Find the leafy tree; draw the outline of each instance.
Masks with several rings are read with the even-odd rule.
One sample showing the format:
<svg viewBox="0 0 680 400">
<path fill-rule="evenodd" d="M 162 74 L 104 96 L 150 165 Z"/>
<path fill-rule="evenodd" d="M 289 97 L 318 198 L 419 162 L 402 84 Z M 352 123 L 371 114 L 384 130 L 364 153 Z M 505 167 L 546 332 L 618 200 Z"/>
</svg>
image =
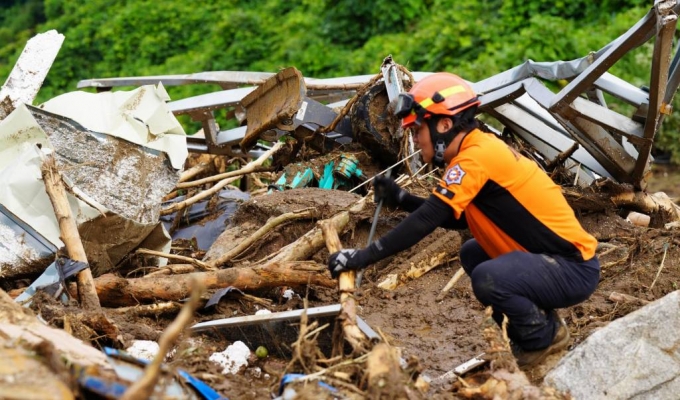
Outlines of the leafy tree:
<svg viewBox="0 0 680 400">
<path fill-rule="evenodd" d="M 468 0 L 377 0 L 369 2 L 358 0 L 262 0 L 242 2 L 234 0 L 205 0 L 201 2 L 136 0 L 6 0 L 0 10 L 0 72 L 7 76 L 30 36 L 53 28 L 65 35 L 66 40 L 39 94 L 38 102 L 75 89 L 78 81 L 86 78 L 178 74 L 215 70 L 274 71 L 287 66 L 296 66 L 305 76 L 322 77 L 377 73 L 384 57 L 391 54 L 395 60 L 413 70 L 454 72 L 472 81 L 486 78 L 530 59 L 536 61 L 568 60 L 582 57 L 600 48 L 625 32 L 651 8 L 651 0 Z M 639 86 L 648 85 L 651 62 L 651 44 L 645 44 L 614 65 L 613 73 Z M 680 120 L 672 114 L 664 123 L 656 144 L 673 151 L 676 159 L 680 158 Z M 216 90 L 206 84 L 167 88 L 172 98 L 181 98 Z M 612 99 L 612 106 L 630 112 L 621 104 Z"/>
</svg>

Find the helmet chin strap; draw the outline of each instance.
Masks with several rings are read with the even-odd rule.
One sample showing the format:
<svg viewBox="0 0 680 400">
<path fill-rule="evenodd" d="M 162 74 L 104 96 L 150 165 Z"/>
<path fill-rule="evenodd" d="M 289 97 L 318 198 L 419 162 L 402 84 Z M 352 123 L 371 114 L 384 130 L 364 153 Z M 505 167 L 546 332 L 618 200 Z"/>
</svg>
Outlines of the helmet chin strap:
<svg viewBox="0 0 680 400">
<path fill-rule="evenodd" d="M 458 132 L 455 132 L 453 127 L 446 132 L 442 133 L 438 133 L 436 128 L 439 118 L 431 118 L 427 120 L 430 133 L 432 145 L 434 150 L 434 156 L 432 162 L 434 166 L 442 168 L 446 166 L 445 164 L 444 155 L 446 149 L 455 137 Z"/>
</svg>

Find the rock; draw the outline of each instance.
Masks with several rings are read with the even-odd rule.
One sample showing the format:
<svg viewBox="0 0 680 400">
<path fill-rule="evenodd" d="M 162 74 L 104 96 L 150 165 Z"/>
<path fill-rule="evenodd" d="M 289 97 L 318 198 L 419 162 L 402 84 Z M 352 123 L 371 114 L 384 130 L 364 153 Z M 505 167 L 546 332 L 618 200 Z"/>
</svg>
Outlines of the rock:
<svg viewBox="0 0 680 400">
<path fill-rule="evenodd" d="M 676 291 L 626 316 L 612 322 L 600 330 L 593 333 L 587 340 L 565 356 L 545 378 L 544 382 L 562 391 L 569 391 L 575 399 L 652 399 L 675 398 L 680 391 L 680 291 Z"/>
</svg>

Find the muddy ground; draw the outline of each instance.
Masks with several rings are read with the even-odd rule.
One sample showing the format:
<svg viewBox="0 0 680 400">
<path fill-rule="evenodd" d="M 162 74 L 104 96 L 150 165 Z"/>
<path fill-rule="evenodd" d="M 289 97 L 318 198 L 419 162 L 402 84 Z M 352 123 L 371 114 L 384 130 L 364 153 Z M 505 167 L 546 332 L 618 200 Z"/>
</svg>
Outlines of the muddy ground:
<svg viewBox="0 0 680 400">
<path fill-rule="evenodd" d="M 485 350 L 479 326 L 483 315 L 483 308 L 473 296 L 467 277 L 463 277 L 443 300 L 437 301 L 438 294 L 460 266 L 459 261 L 451 261 L 393 291 L 386 291 L 375 287 L 387 274 L 406 268 L 403 261 L 417 254 L 439 238 L 433 235 L 414 247 L 368 269 L 359 298 L 359 314 L 374 330 L 382 332 L 390 343 L 402 349 L 404 358 L 417 357 L 424 369 L 423 373 L 433 379 Z M 600 286 L 593 296 L 583 304 L 560 311 L 571 331 L 573 347 L 584 340 L 591 332 L 636 309 L 639 305 L 619 304 L 607 300 L 612 291 L 633 295 L 646 300 L 655 300 L 676 289 L 680 278 L 680 240 L 677 233 L 634 227 L 614 213 L 581 216 L 582 224 L 604 244 L 599 252 L 603 268 Z M 223 393 L 231 398 L 267 398 L 286 361 L 272 356 L 270 360 L 256 361 L 253 366 L 260 366 L 270 377 L 260 376 L 252 366 L 239 377 L 215 378 L 211 383 L 224 386 Z M 252 314 L 257 307 L 243 302 L 227 301 L 221 304 L 218 313 L 200 318 L 206 319 Z M 344 247 L 364 247 L 367 239 L 370 221 L 363 221 L 351 232 L 340 237 Z M 313 287 L 308 293 L 300 293 L 310 299 L 310 306 L 328 305 L 338 301 L 334 291 Z M 386 208 L 380 217 L 377 237 L 381 236 L 406 215 Z M 542 366 L 525 372 L 537 384 L 562 355 L 551 356 Z M 193 357 L 186 361 L 179 357 L 174 360 L 176 364 L 195 371 L 215 371 L 206 360 L 202 362 Z M 219 333 L 198 336 L 217 351 L 223 350 L 229 343 L 219 340 Z M 444 397 L 454 397 L 448 392 L 450 381 L 433 383 L 430 394 Z M 302 305 L 298 301 L 294 304 L 282 303 L 280 308 L 285 309 Z M 654 287 L 650 289 L 663 260 L 663 268 Z M 328 255 L 323 249 L 315 258 L 322 260 Z M 467 232 L 460 232 L 462 240 L 468 239 Z M 164 324 L 158 320 L 156 329 L 160 331 Z"/>
<path fill-rule="evenodd" d="M 474 297 L 467 277 L 463 277 L 447 295 L 441 296 L 441 290 L 460 267 L 454 249 L 470 236 L 467 230 L 454 234 L 438 231 L 414 247 L 368 268 L 358 297 L 359 303 L 358 314 L 376 331 L 401 350 L 403 359 L 418 360 L 425 376 L 434 379 L 426 396 L 434 398 L 457 398 L 450 390 L 452 382 L 435 378 L 486 350 L 480 327 L 484 310 Z M 571 334 L 570 347 L 576 346 L 595 330 L 639 308 L 640 304 L 616 303 L 607 299 L 612 292 L 624 293 L 646 300 L 655 300 L 677 289 L 680 281 L 680 238 L 677 231 L 664 231 L 633 226 L 613 211 L 606 213 L 578 215 L 584 227 L 599 239 L 602 274 L 600 284 L 594 295 L 581 305 L 558 311 L 568 324 Z M 243 333 L 243 340 L 254 350 L 258 344 L 268 344 L 271 354 L 262 360 L 252 355 L 249 366 L 236 375 L 221 375 L 219 366 L 207 360 L 211 353 L 222 351 L 239 335 L 216 330 L 193 335 L 185 334 L 167 363 L 186 370 L 205 381 L 229 399 L 268 399 L 276 392 L 280 378 L 288 362 L 285 351 L 277 351 L 271 343 L 272 332 Z M 330 192 L 317 189 L 302 189 L 277 193 L 275 198 L 254 197 L 234 219 L 235 223 L 248 229 L 241 232 L 234 228 L 223 236 L 222 241 L 239 242 L 270 216 L 312 206 L 319 208 L 321 218 L 327 218 L 337 209 L 356 200 L 358 196 L 344 192 Z M 302 308 L 304 296 L 312 307 L 338 303 L 338 296 L 334 289 L 311 287 L 301 290 L 290 300 L 283 297 L 283 288 L 251 294 L 272 301 L 268 306 L 237 296 L 226 296 L 215 308 L 201 310 L 195 314 L 195 322 L 253 314 L 262 307 L 277 311 Z M 436 246 L 453 250 L 450 260 L 421 277 L 390 292 L 376 287 L 388 274 L 406 270 L 411 259 Z M 314 226 L 314 221 L 302 221 L 289 224 L 278 229 L 239 258 L 235 266 L 253 263 L 302 235 Z M 124 344 L 134 340 L 157 340 L 175 315 L 160 315 L 148 318 L 111 315 L 119 326 Z M 371 206 L 355 218 L 355 226 L 340 237 L 345 248 L 365 247 L 375 205 Z M 384 208 L 380 215 L 376 238 L 383 235 L 405 217 L 405 213 Z M 565 353 L 550 356 L 541 366 L 525 371 L 532 381 L 539 384 L 546 373 Z M 312 258 L 324 264 L 329 252 L 323 249 Z M 295 338 L 288 336 L 275 346 L 285 349 Z M 52 310 L 57 306 L 40 303 L 33 306 L 37 310 Z M 59 327 L 59 311 L 50 320 Z M 414 188 L 419 194 L 427 195 L 426 188 Z M 664 187 L 671 197 L 678 195 Z M 261 213 L 263 202 L 268 212 Z"/>
</svg>

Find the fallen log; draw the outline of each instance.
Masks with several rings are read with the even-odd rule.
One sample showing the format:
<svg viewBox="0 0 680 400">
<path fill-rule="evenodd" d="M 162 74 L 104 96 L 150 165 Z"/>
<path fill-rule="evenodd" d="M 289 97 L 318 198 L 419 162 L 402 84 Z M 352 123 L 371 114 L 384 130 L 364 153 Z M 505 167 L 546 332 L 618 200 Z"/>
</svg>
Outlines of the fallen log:
<svg viewBox="0 0 680 400">
<path fill-rule="evenodd" d="M 319 270 L 326 270 L 325 266 L 315 264 L 315 271 L 309 271 L 310 262 L 282 262 L 270 263 L 261 267 L 249 268 L 245 267 L 170 276 L 161 276 L 150 278 L 139 278 L 127 279 L 111 274 L 106 274 L 95 279 L 95 285 L 102 305 L 106 307 L 121 307 L 160 301 L 179 301 L 189 296 L 191 279 L 197 278 L 208 290 L 224 288 L 231 286 L 243 291 L 249 291 L 272 288 L 282 286 L 300 287 L 310 285 L 316 285 L 330 288 L 335 286 L 335 281 L 320 273 Z"/>
<path fill-rule="evenodd" d="M 356 354 L 363 354 L 367 346 L 367 339 L 356 324 L 356 304 L 354 296 L 356 274 L 354 270 L 349 270 L 340 274 L 338 281 L 338 288 L 342 308 L 338 319 L 341 321 L 345 339 L 349 342 Z M 341 250 L 342 248 L 338 234 L 331 220 L 324 220 L 320 224 L 328 249 L 331 254 Z"/>
</svg>

